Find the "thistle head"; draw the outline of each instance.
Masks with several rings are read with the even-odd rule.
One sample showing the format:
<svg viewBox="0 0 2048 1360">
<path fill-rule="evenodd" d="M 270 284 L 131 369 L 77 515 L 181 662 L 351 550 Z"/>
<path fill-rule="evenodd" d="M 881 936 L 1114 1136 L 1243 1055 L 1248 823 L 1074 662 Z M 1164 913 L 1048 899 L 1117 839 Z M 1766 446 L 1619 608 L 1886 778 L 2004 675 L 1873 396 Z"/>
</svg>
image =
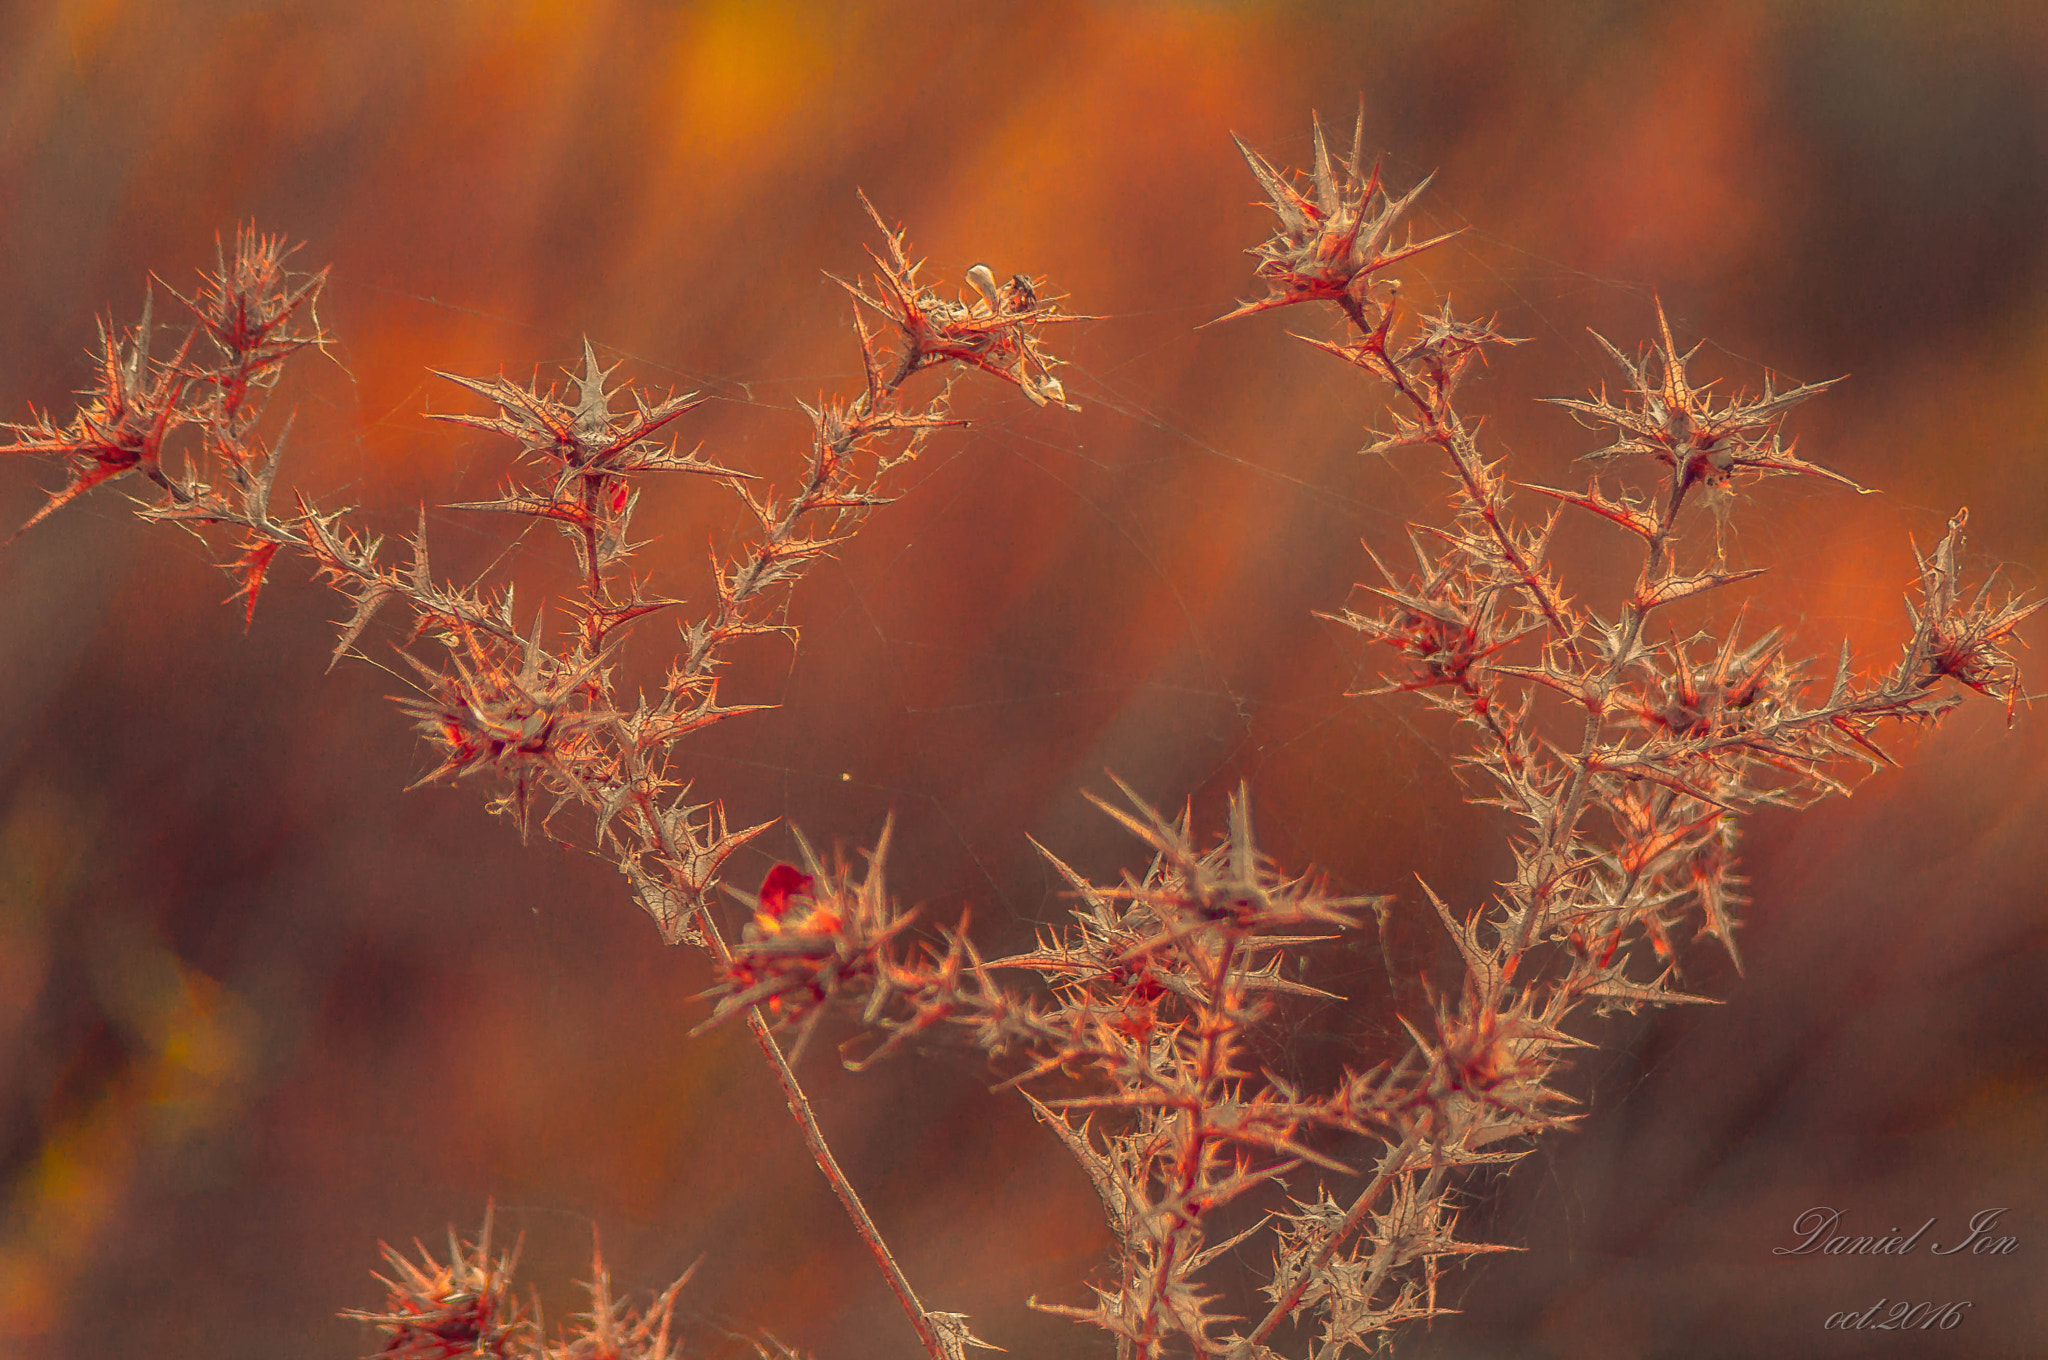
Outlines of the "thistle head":
<svg viewBox="0 0 2048 1360">
<path fill-rule="evenodd" d="M 1318 119 L 1313 132 L 1313 164 L 1305 186 L 1236 139 L 1278 222 L 1270 237 L 1249 251 L 1258 261 L 1253 274 L 1268 285 L 1268 296 L 1241 304 L 1221 320 L 1315 299 L 1361 303 L 1384 270 L 1457 234 L 1450 231 L 1418 242 L 1411 233 L 1397 246 L 1391 240 L 1400 219 L 1431 181 L 1429 176 L 1397 199 L 1382 182 L 1377 164 L 1368 172 L 1362 171 L 1363 113 L 1361 109 L 1350 154 L 1341 164 L 1333 162 Z"/>
</svg>

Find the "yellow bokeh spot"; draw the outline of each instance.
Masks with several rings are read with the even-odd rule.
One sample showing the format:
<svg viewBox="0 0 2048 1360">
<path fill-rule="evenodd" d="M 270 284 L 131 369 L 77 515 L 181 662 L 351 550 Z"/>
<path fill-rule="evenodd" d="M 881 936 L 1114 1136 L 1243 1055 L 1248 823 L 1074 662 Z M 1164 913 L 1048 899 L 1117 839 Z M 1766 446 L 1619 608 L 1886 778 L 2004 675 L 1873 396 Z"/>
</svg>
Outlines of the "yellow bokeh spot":
<svg viewBox="0 0 2048 1360">
<path fill-rule="evenodd" d="M 760 0 L 695 6 L 681 22 L 669 55 L 669 102 L 673 110 L 673 134 L 678 152 L 720 161 L 739 159 L 769 148 L 807 100 L 825 91 L 831 72 L 831 49 L 824 41 L 820 23 L 797 6 Z"/>
</svg>

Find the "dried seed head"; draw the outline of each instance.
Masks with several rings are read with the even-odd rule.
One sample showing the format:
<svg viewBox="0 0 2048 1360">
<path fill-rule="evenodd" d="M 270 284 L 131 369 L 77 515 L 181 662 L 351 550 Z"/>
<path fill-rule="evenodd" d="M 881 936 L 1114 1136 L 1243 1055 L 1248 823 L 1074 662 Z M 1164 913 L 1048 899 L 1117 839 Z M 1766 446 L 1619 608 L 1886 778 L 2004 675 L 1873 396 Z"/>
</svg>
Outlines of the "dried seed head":
<svg viewBox="0 0 2048 1360">
<path fill-rule="evenodd" d="M 1411 233 L 1401 245 L 1392 244 L 1393 230 L 1433 177 L 1428 177 L 1397 199 L 1385 189 L 1376 164 L 1369 173 L 1362 171 L 1363 113 L 1361 109 L 1349 158 L 1334 166 L 1318 119 L 1314 125 L 1314 161 L 1305 190 L 1237 138 L 1237 145 L 1265 192 L 1279 225 L 1267 240 L 1249 251 L 1258 261 L 1254 274 L 1270 288 L 1267 297 L 1241 304 L 1221 320 L 1303 302 L 1347 299 L 1356 305 L 1366 296 L 1382 271 L 1459 234 L 1455 231 L 1416 241 Z"/>
<path fill-rule="evenodd" d="M 1061 313 L 1056 298 L 1042 297 L 1030 280 L 1018 275 L 1007 285 L 998 286 L 993 271 L 984 263 L 969 268 L 967 281 L 983 301 L 976 307 L 946 297 L 916 281 L 922 262 L 907 257 L 902 230 L 891 231 L 863 196 L 862 202 L 884 235 L 884 251 L 870 254 L 878 268 L 871 290 L 843 279 L 836 280 L 861 304 L 884 316 L 898 332 L 903 349 L 900 361 L 909 373 L 951 361 L 977 368 L 1017 385 L 1035 405 L 1057 404 L 1080 409 L 1065 402 L 1063 387 L 1051 372 L 1062 363 L 1041 347 L 1037 328 L 1093 318 Z"/>
<path fill-rule="evenodd" d="M 491 1252 L 492 1211 L 488 1210 L 476 1243 L 459 1242 L 451 1228 L 447 1262 L 441 1262 L 416 1242 L 420 1260 L 416 1263 L 388 1244 L 381 1247 L 391 1276 L 376 1275 L 388 1295 L 381 1311 L 351 1310 L 341 1315 L 374 1324 L 385 1339 L 378 1356 L 396 1360 L 455 1360 L 456 1356 L 502 1360 L 527 1354 L 537 1330 L 512 1292 L 512 1278 L 520 1247 L 493 1259 Z"/>
</svg>

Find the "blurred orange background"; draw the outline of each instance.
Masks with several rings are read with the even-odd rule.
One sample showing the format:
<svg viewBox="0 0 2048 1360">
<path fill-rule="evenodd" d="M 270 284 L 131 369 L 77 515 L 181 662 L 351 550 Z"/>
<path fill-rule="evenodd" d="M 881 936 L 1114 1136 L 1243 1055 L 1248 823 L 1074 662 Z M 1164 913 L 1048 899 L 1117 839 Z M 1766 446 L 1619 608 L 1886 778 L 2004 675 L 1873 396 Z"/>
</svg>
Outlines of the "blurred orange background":
<svg viewBox="0 0 2048 1360">
<path fill-rule="evenodd" d="M 1735 513 L 1730 558 L 1777 568 L 1751 609 L 1824 656 L 1846 635 L 1873 668 L 1900 634 L 1912 553 L 1967 504 L 1978 563 L 2037 593 L 2048 556 L 2048 23 L 2036 4 L 1129 4 L 139 3 L 79 0 L 0 12 L 0 417 L 66 406 L 101 309 L 132 322 L 150 269 L 181 290 L 241 221 L 285 233 L 334 273 L 320 315 L 339 344 L 300 364 L 276 410 L 298 409 L 286 479 L 402 535 L 415 509 L 491 493 L 505 450 L 422 416 L 474 405 L 425 369 L 522 376 L 572 360 L 584 334 L 639 383 L 709 393 L 685 439 L 785 483 L 809 428 L 795 405 L 858 380 L 845 297 L 822 275 L 864 268 L 861 188 L 950 287 L 974 261 L 1044 275 L 1093 321 L 1052 335 L 1078 417 L 963 382 L 972 431 L 935 442 L 906 495 L 798 592 L 802 650 L 764 644 L 733 670 L 726 697 L 783 704 L 699 743 L 696 785 L 746 823 L 782 816 L 820 842 L 869 843 L 894 812 L 897 890 L 1000 950 L 1065 910 L 1026 833 L 1098 876 L 1135 857 L 1080 794 L 1118 776 L 1213 823 L 1228 788 L 1247 779 L 1267 849 L 1350 890 L 1401 895 L 1396 970 L 1412 978 L 1433 949 L 1413 874 L 1468 909 L 1507 866 L 1499 818 L 1461 803 L 1453 734 L 1411 702 L 1338 698 L 1378 665 L 1310 611 L 1336 609 L 1407 518 L 1437 514 L 1444 483 L 1423 454 L 1359 458 L 1379 394 L 1285 334 L 1328 326 L 1299 310 L 1195 331 L 1253 290 L 1243 252 L 1268 226 L 1230 132 L 1285 166 L 1305 160 L 1311 110 L 1344 132 L 1358 102 L 1397 189 L 1436 171 L 1417 223 L 1469 232 L 1403 273 L 1419 302 L 1446 295 L 1534 342 L 1501 357 L 1470 397 L 1523 479 L 1557 484 L 1596 438 L 1532 399 L 1613 381 L 1587 326 L 1633 348 L 1662 304 L 1729 387 L 1853 375 L 1793 419 L 1802 452 L 1886 493 L 1770 483 Z M 555 1320 L 579 1306 L 594 1227 L 620 1287 L 658 1287 L 704 1256 L 683 1304 L 700 1341 L 761 1329 L 832 1360 L 908 1355 L 915 1345 L 736 1029 L 693 1041 L 705 964 L 661 945 L 603 862 L 517 837 L 467 790 L 398 791 L 428 768 L 370 666 L 324 668 L 336 603 L 282 563 L 248 634 L 199 548 L 99 492 L 0 553 L 0 1348 L 18 1357 L 361 1355 L 372 1338 L 335 1311 L 376 1303 L 374 1244 L 473 1228 L 492 1196 Z M 2048 1101 L 2043 722 L 1973 705 L 1848 802 L 1751 820 L 1746 979 L 1700 950 L 1687 977 L 1729 1004 L 1612 1027 L 1577 1079 L 1588 1121 L 1474 1196 L 1466 1227 L 1532 1248 L 1458 1276 L 1461 1316 L 1403 1340 L 1413 1356 L 1862 1355 L 1823 1318 L 1885 1297 L 1973 1302 L 1965 1322 L 1885 1354 L 2021 1355 L 2048 1329 Z M 925 1052 L 854 1078 L 818 1049 L 805 1068 L 826 1128 L 924 1295 L 1018 1356 L 1110 1353 L 1024 1298 L 1076 1302 L 1106 1240 L 1084 1178 L 966 1053 Z M 1772 1256 L 1814 1203 L 1870 1233 L 2005 1205 L 2014 1258 L 1835 1262 Z M 708 593 L 704 546 L 738 530 L 733 504 L 662 486 L 646 497 L 644 565 L 692 600 Z M 452 576 L 490 562 L 501 526 L 430 510 L 438 564 Z M 1323 983 L 1365 1002 L 1347 1037 L 1390 1024 L 1375 943 Z M 7 459 L 0 522 L 27 518 L 50 474 Z M 746 885 L 793 844 L 779 828 L 734 865 Z M 1620 561 L 1596 530 L 1574 525 L 1589 570 Z"/>
</svg>

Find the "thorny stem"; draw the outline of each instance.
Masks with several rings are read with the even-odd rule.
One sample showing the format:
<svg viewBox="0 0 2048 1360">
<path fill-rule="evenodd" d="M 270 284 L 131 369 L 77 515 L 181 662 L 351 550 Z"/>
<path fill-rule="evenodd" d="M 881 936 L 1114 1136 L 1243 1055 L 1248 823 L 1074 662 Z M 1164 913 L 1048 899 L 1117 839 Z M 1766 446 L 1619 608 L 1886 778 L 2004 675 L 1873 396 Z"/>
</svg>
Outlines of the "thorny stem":
<svg viewBox="0 0 2048 1360">
<path fill-rule="evenodd" d="M 801 1130 L 814 1160 L 881 1269 L 932 1360 L 949 1360 L 932 1322 L 857 1193 L 837 1163 L 794 1072 L 756 1005 L 748 1009 L 748 1028 L 770 1063 L 785 1097 L 787 1108 Z"/>
<path fill-rule="evenodd" d="M 689 652 L 668 685 L 673 693 L 703 682 L 718 664 L 717 652 L 728 638 L 754 629 L 748 618 L 749 606 L 771 584 L 793 580 L 790 571 L 774 569 L 788 555 L 800 521 L 816 511 L 836 507 L 843 527 L 849 516 L 857 522 L 880 502 L 874 495 L 885 474 L 914 456 L 928 428 L 944 423 L 935 409 L 920 417 L 904 418 L 892 411 L 901 388 L 916 372 L 937 362 L 916 340 L 900 353 L 886 378 L 875 366 L 870 334 L 855 316 L 869 382 L 841 416 L 813 413 L 818 429 L 805 482 L 771 524 L 767 505 L 746 497 L 767 530 L 746 563 L 721 580 L 713 617 L 693 630 Z M 949 1349 L 832 1152 L 788 1058 L 783 1054 L 758 1006 L 747 1007 L 748 1028 L 767 1059 L 814 1160 L 883 1273 L 932 1360 L 948 1360 Z M 834 492 L 848 477 L 848 462 L 873 436 L 909 431 L 910 446 L 892 457 L 881 453 L 871 477 L 850 494 Z M 671 866 L 690 862 L 654 807 L 650 789 L 635 789 L 644 833 Z M 679 880 L 713 957 L 722 966 L 730 966 L 733 955 L 711 912 L 702 886 Z M 607 592 L 598 565 L 594 522 L 584 528 L 589 572 L 585 587 L 594 607 L 605 603 Z M 585 479 L 585 510 L 595 509 L 596 482 Z"/>
<path fill-rule="evenodd" d="M 1632 663 L 1646 618 L 1655 605 L 1642 603 L 1643 595 L 1665 565 L 1671 533 L 1691 485 L 1682 463 L 1671 472 L 1671 492 L 1646 540 L 1637 589 L 1630 597 L 1613 632 L 1607 665 L 1588 689 L 1588 713 L 1569 791 L 1560 811 L 1546 829 L 1545 840 L 1535 862 L 1542 866 L 1532 886 L 1532 897 L 1518 923 L 1513 951 L 1520 955 L 1542 934 L 1547 897 L 1561 879 L 1592 782 L 1594 755 L 1607 722 L 1608 698 L 1626 666 Z"/>
<path fill-rule="evenodd" d="M 680 675 L 687 680 L 697 679 L 712 669 L 716 647 L 743 618 L 744 606 L 763 588 L 762 575 L 774 559 L 774 550 L 787 542 L 800 518 L 818 508 L 843 461 L 872 430 L 871 423 L 884 405 L 891 403 L 903 385 L 919 368 L 914 351 L 901 356 L 895 370 L 876 392 L 864 392 L 855 400 L 856 417 L 833 442 L 820 446 L 801 493 L 793 499 L 729 590 L 721 592 L 717 615 L 688 656 Z"/>
<path fill-rule="evenodd" d="M 818 508 L 843 460 L 869 431 L 868 421 L 891 400 L 915 370 L 913 356 L 905 355 L 878 392 L 862 394 L 857 418 L 837 439 L 819 448 L 803 491 L 791 502 L 729 591 L 722 591 L 717 616 L 690 654 L 682 674 L 693 679 L 709 670 L 717 645 L 741 619 L 746 606 L 762 588 L 762 576 L 776 548 L 788 540 L 802 516 Z M 878 1265 L 932 1360 L 948 1360 L 933 1322 L 859 1196 L 838 1163 L 790 1063 L 775 1040 L 757 1005 L 748 1007 L 748 1028 L 769 1064 L 814 1160 Z M 729 964 L 733 955 L 702 896 L 695 912 L 718 963 Z M 681 862 L 659 816 L 647 815 L 644 823 L 653 829 L 661 849 L 672 862 Z"/>
<path fill-rule="evenodd" d="M 1591 785 L 1594 755 L 1607 722 L 1607 698 L 1632 657 L 1650 608 L 1638 602 L 1639 590 L 1631 598 L 1615 628 L 1608 662 L 1587 692 L 1587 718 L 1569 789 L 1560 810 L 1546 821 L 1542 841 L 1531 861 L 1539 866 L 1515 931 L 1511 953 L 1519 957 L 1541 936 L 1546 900 L 1560 881 Z M 1432 401 L 1389 354 L 1379 372 L 1416 411 L 1424 437 L 1448 454 L 1466 494 L 1525 591 L 1549 625 L 1553 636 L 1575 664 L 1582 660 L 1574 633 L 1565 620 L 1562 601 L 1529 563 L 1511 531 L 1501 522 L 1499 496 L 1485 475 L 1481 457 L 1462 421 L 1444 401 Z M 1670 532 L 1691 486 L 1681 466 L 1672 471 L 1671 493 L 1647 542 L 1638 587 L 1649 586 L 1666 556 Z M 1337 301 L 1347 317 L 1368 342 L 1377 338 L 1384 351 L 1385 327 L 1368 322 L 1362 301 L 1348 294 Z M 1520 765 L 1512 745 L 1486 702 L 1481 714 L 1510 764 Z M 1394 303 L 1385 303 L 1390 318 Z"/>
<path fill-rule="evenodd" d="M 1503 555 L 1520 576 L 1522 584 L 1572 658 L 1578 660 L 1577 646 L 1565 621 L 1563 602 L 1533 568 L 1507 528 L 1500 521 L 1498 496 L 1488 489 L 1482 461 L 1469 433 L 1453 411 L 1448 422 L 1441 417 L 1446 413 L 1419 390 L 1390 355 L 1382 374 L 1415 409 L 1423 423 L 1425 437 L 1448 453 L 1466 490 Z M 1361 302 L 1348 294 L 1337 300 L 1347 317 L 1368 341 L 1381 333 L 1366 319 Z"/>
<path fill-rule="evenodd" d="M 1403 1245 L 1403 1230 L 1408 1222 L 1405 1218 L 1391 1224 L 1387 1239 L 1382 1243 L 1374 1261 L 1371 1273 L 1362 1289 L 1368 1300 L 1375 1294 L 1390 1268 L 1394 1265 L 1397 1252 Z M 1440 1160 L 1433 1163 L 1415 1198 L 1423 1204 L 1434 1203 L 1442 1192 L 1443 1184 L 1452 1166 L 1451 1162 Z M 1329 1352 L 1325 1351 L 1324 1360 L 1329 1360 Z"/>
<path fill-rule="evenodd" d="M 1201 1048 L 1195 1083 L 1201 1097 L 1186 1103 L 1182 1113 L 1187 1123 L 1186 1144 L 1180 1160 L 1177 1198 L 1184 1206 L 1200 1181 L 1209 1136 L 1207 1096 L 1218 1079 L 1219 1068 L 1228 1065 L 1218 1054 L 1229 1034 L 1228 1014 L 1231 1004 L 1229 977 L 1240 941 L 1226 935 L 1208 989 L 1208 997 L 1201 1013 Z M 1146 1332 L 1141 1342 L 1150 1350 L 1162 1293 L 1172 1274 L 1178 1243 L 1175 1233 L 1165 1233 L 1153 1277 L 1152 1297 L 1146 1311 Z M 1188 1217 L 1184 1209 L 1175 1216 L 1184 1224 Z"/>
<path fill-rule="evenodd" d="M 1384 348 L 1387 328 L 1369 322 L 1360 299 L 1347 293 L 1337 303 L 1363 339 L 1383 347 L 1381 374 L 1417 414 L 1423 438 L 1446 452 L 1469 502 L 1567 656 L 1577 663 L 1582 658 L 1562 601 L 1531 563 L 1500 515 L 1500 498 L 1463 423 L 1443 399 L 1431 400 Z M 1560 811 L 1550 819 L 1534 862 L 1542 865 L 1510 946 L 1511 958 L 1525 953 L 1540 934 L 1544 899 L 1558 881 L 1590 787 L 1594 753 L 1606 722 L 1606 697 L 1631 656 L 1648 610 L 1632 598 L 1616 631 L 1617 643 L 1588 700 L 1588 717 L 1569 792 Z M 1343 1244 L 1366 1219 L 1379 1195 L 1412 1165 L 1431 1115 L 1427 1110 L 1405 1139 L 1382 1159 L 1374 1177 L 1299 1276 L 1233 1354 L 1245 1358 L 1288 1317 Z M 1669 532 L 1688 490 L 1681 470 L 1674 470 L 1672 493 L 1647 547 L 1640 582 L 1649 583 L 1665 551 Z M 1467 676 L 1461 684 L 1506 760 L 1519 769 L 1521 762 L 1490 701 Z M 1391 1265 L 1394 1243 L 1391 1237 L 1377 1253 L 1362 1295 L 1370 1299 Z M 1429 1198 L 1446 1169 L 1441 1164 L 1432 1169 L 1424 1197 Z"/>
<path fill-rule="evenodd" d="M 1409 1168 L 1421 1144 L 1430 1116 L 1426 1110 L 1404 1140 L 1382 1157 L 1372 1181 L 1363 1188 L 1343 1220 L 1298 1275 L 1293 1285 L 1283 1294 L 1233 1354 L 1233 1360 L 1248 1360 L 1259 1346 L 1293 1311 L 1344 1242 L 1367 1217 L 1380 1194 Z M 1374 1288 L 1384 1273 L 1384 1263 L 1375 1261 Z"/>
<path fill-rule="evenodd" d="M 593 477 L 583 477 L 581 489 L 582 506 L 586 519 L 581 527 L 586 565 L 586 578 L 583 588 L 593 608 L 592 619 L 597 617 L 596 608 L 611 602 L 600 559 L 596 514 L 598 506 L 599 482 Z M 593 630 L 586 625 L 584 644 L 585 652 L 595 654 L 599 640 L 592 635 Z"/>
<path fill-rule="evenodd" d="M 1482 723 L 1493 738 L 1510 771 L 1518 775 L 1522 772 L 1526 761 L 1516 747 L 1507 728 L 1501 723 L 1493 695 L 1481 689 L 1468 673 L 1460 679 L 1459 688 L 1466 696 L 1472 712 Z"/>
<path fill-rule="evenodd" d="M 843 1207 L 898 1300 L 931 1360 L 950 1360 L 931 1319 L 858 1194 L 837 1161 L 793 1069 L 757 1005 L 747 1007 L 748 1028 L 768 1063 L 784 1096 L 786 1108 L 801 1131 L 812 1158 Z M 730 965 L 733 954 L 703 896 L 699 895 L 694 911 L 709 949 L 719 964 Z M 674 857 L 676 849 L 662 822 L 643 795 L 641 802 L 646 822 L 664 853 Z"/>
<path fill-rule="evenodd" d="M 1371 1270 L 1361 1289 L 1361 1296 L 1369 1300 L 1374 1296 L 1394 1263 L 1396 1253 L 1401 1244 L 1401 1224 L 1395 1223 L 1390 1229 L 1387 1237 L 1375 1254 Z M 1437 1162 L 1430 1170 L 1416 1198 L 1425 1203 L 1433 1202 L 1440 1192 L 1448 1170 L 1447 1163 Z M 1338 1360 L 1346 1343 L 1341 1337 L 1332 1337 L 1319 1354 L 1316 1360 Z"/>
</svg>

